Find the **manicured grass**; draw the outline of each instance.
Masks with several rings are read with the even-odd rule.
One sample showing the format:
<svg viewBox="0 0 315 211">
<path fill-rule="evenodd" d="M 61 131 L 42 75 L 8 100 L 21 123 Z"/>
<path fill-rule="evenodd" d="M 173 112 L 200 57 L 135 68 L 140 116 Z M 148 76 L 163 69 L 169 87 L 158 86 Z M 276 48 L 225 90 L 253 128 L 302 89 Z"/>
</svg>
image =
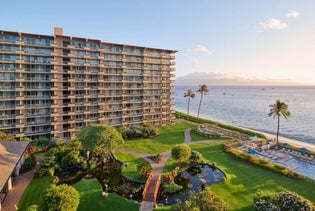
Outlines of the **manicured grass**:
<svg viewBox="0 0 315 211">
<path fill-rule="evenodd" d="M 165 166 L 163 172 L 169 172 L 176 168 L 177 166 L 177 161 L 171 156 L 167 161 L 165 164 Z"/>
<path fill-rule="evenodd" d="M 191 141 L 193 142 L 195 141 L 208 140 L 223 141 L 229 140 L 231 139 L 226 137 L 214 138 L 208 138 L 198 135 L 194 133 L 190 133 L 191 137 Z"/>
<path fill-rule="evenodd" d="M 207 140 L 209 139 L 202 136 L 192 133 L 190 133 L 191 139 L 191 141 L 196 141 Z"/>
<path fill-rule="evenodd" d="M 171 206 L 163 206 L 155 208 L 154 207 L 154 211 L 166 211 L 170 210 Z"/>
<path fill-rule="evenodd" d="M 139 204 L 129 201 L 115 194 L 111 194 L 106 198 L 105 199 L 102 195 L 102 190 L 101 186 L 97 180 L 95 179 L 91 179 L 87 180 L 83 180 L 79 182 L 74 185 L 74 188 L 79 191 L 80 197 L 80 203 L 78 208 L 77 211 L 96 210 L 117 211 L 117 210 L 122 211 L 138 211 L 140 206 Z"/>
<path fill-rule="evenodd" d="M 210 163 L 215 163 L 227 176 L 227 182 L 209 186 L 212 190 L 225 200 L 230 206 L 232 210 L 254 210 L 253 205 L 253 195 L 259 190 L 277 191 L 287 190 L 295 192 L 314 202 L 315 200 L 315 184 L 305 181 L 300 181 L 291 179 L 252 165 L 243 163 L 234 159 L 221 151 L 221 143 L 215 142 L 209 142 L 194 145 L 190 145 L 191 148 L 201 153 L 206 160 Z M 176 167 L 176 161 L 170 157 L 165 166 L 164 172 L 170 171 Z M 167 211 L 167 207 L 163 207 Z"/>
<path fill-rule="evenodd" d="M 138 166 L 140 166 L 143 164 L 147 164 L 148 162 L 142 158 L 138 157 L 134 155 L 125 153 L 115 152 L 115 155 L 118 159 L 119 160 L 126 164 L 127 162 L 128 164 L 124 166 L 122 170 L 122 174 L 127 177 L 129 177 L 136 181 L 143 182 L 147 181 L 142 177 L 141 176 L 138 169 Z"/>
<path fill-rule="evenodd" d="M 52 183 L 53 179 L 53 177 L 49 176 L 44 176 L 46 177 L 37 178 L 33 179 L 24 192 L 19 202 L 18 207 L 19 210 L 25 210 L 30 206 L 34 204 L 38 205 L 39 202 L 41 198 L 45 193 L 48 188 Z"/>
<path fill-rule="evenodd" d="M 217 193 L 221 197 L 231 206 L 232 210 L 253 210 L 253 195 L 259 190 L 280 191 L 287 190 L 295 192 L 314 202 L 315 200 L 315 184 L 305 181 L 299 181 L 288 178 L 258 167 L 240 162 L 232 158 L 228 155 L 222 152 L 220 143 L 205 143 L 201 144 L 191 145 L 192 149 L 200 152 L 207 159 L 212 163 L 213 162 L 227 174 L 227 182 L 211 186 L 211 189 Z"/>
<path fill-rule="evenodd" d="M 149 139 L 132 140 L 126 141 L 123 147 L 123 148 L 139 152 L 146 153 L 155 154 L 165 152 L 172 149 L 176 144 L 179 144 L 184 142 L 184 133 L 186 129 L 196 127 L 196 126 L 183 121 L 179 121 L 172 125 L 159 127 L 158 130 L 160 133 L 160 135 L 156 137 Z"/>
</svg>

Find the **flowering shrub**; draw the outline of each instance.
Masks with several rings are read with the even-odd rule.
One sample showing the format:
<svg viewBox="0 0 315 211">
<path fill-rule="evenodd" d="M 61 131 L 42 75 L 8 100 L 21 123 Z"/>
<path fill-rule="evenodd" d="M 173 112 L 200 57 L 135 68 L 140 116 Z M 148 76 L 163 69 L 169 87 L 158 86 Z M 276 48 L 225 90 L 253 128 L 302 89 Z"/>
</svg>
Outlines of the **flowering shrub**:
<svg viewBox="0 0 315 211">
<path fill-rule="evenodd" d="M 298 210 L 309 211 L 315 211 L 314 207 L 309 200 L 306 199 L 296 193 L 287 191 L 280 192 L 276 194 L 275 193 L 269 194 L 263 193 L 259 191 L 259 192 L 255 194 L 254 199 L 254 206 L 256 210 L 261 211 L 269 210 L 274 211 L 294 211 Z"/>
</svg>

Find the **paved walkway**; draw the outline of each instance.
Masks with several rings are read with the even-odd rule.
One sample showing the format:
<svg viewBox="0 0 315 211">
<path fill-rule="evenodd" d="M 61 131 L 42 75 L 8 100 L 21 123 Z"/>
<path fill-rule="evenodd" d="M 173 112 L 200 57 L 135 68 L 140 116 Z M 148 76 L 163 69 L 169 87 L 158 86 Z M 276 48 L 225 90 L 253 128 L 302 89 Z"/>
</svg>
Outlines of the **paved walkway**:
<svg viewBox="0 0 315 211">
<path fill-rule="evenodd" d="M 38 161 L 34 169 L 28 172 L 17 176 L 14 181 L 12 187 L 12 188 L 7 195 L 2 206 L 2 211 L 15 211 L 18 209 L 16 209 L 20 199 L 24 192 L 26 188 L 33 178 L 35 169 L 36 170 L 40 168 L 39 161 Z"/>
<path fill-rule="evenodd" d="M 191 134 L 190 136 L 191 129 L 187 129 L 185 132 L 185 139 L 184 143 L 188 144 L 189 143 L 191 142 Z"/>
</svg>

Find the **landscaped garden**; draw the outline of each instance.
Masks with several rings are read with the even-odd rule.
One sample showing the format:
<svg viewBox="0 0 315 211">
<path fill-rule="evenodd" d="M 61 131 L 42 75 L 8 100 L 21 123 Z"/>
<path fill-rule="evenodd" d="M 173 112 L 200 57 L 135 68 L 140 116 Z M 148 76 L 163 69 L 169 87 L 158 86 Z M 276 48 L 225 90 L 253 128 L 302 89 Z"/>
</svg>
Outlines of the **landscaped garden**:
<svg viewBox="0 0 315 211">
<path fill-rule="evenodd" d="M 142 176 L 139 170 L 140 167 L 143 166 L 149 165 L 149 163 L 145 160 L 134 155 L 125 153 L 115 152 L 115 156 L 116 156 L 118 160 L 124 163 L 122 170 L 122 175 L 123 175 L 128 178 L 132 178 L 135 181 L 141 182 L 145 183 L 146 179 L 143 177 Z"/>
<path fill-rule="evenodd" d="M 93 210 L 97 211 L 98 210 L 115 211 L 119 210 L 121 211 L 125 210 L 132 211 L 138 211 L 139 209 L 139 204 L 136 203 L 123 198 L 121 196 L 114 194 L 110 194 L 107 196 L 102 196 L 102 187 L 96 179 L 91 179 L 87 180 L 84 180 L 79 182 L 74 185 L 74 188 L 79 192 L 80 196 L 80 203 L 77 210 L 80 211 Z"/>
<path fill-rule="evenodd" d="M 214 192 L 203 192 L 206 197 L 208 193 L 212 198 L 214 193 L 226 202 L 232 210 L 254 210 L 254 206 L 253 199 L 258 190 L 265 191 L 278 192 L 286 190 L 295 192 L 312 201 L 315 201 L 315 187 L 314 183 L 304 180 L 296 180 L 288 178 L 259 167 L 235 159 L 221 150 L 222 142 L 219 138 L 220 142 L 197 143 L 190 145 L 191 150 L 201 153 L 203 161 L 218 167 L 225 173 L 226 177 L 221 183 L 210 185 L 210 189 Z M 103 183 L 109 184 L 109 180 L 104 178 L 98 181 L 94 179 L 88 179 L 71 183 L 66 182 L 74 186 L 80 195 L 80 203 L 77 210 L 86 210 L 87 208 L 95 210 L 139 210 L 139 204 L 129 201 L 118 195 L 111 193 L 106 197 L 102 196 L 102 189 L 106 191 L 112 192 L 113 188 L 106 185 Z M 46 159 L 44 163 L 49 174 L 55 174 L 51 171 L 51 167 L 55 169 L 57 174 L 62 168 L 65 172 L 75 168 L 86 169 L 90 176 L 84 178 L 91 178 L 93 169 L 103 165 L 105 161 L 103 156 L 107 156 L 112 157 L 110 151 L 101 152 L 105 154 L 87 154 L 86 151 L 75 151 L 82 148 L 75 142 L 68 147 L 61 145 L 61 148 L 54 148 L 50 153 L 45 153 Z M 147 153 L 155 155 L 169 151 L 180 144 L 184 142 L 185 129 L 196 128 L 195 124 L 184 121 L 177 121 L 174 125 L 158 127 L 159 135 L 155 137 L 125 141 L 120 147 L 126 149 L 143 153 Z M 19 204 L 19 209 L 24 210 L 31 205 L 38 204 L 40 199 L 54 179 L 50 176 L 44 176 L 33 180 L 25 192 Z M 134 155 L 115 151 L 114 155 L 122 162 L 122 175 L 135 181 L 144 182 L 145 180 L 139 167 L 148 165 L 147 161 Z M 175 169 L 178 165 L 178 160 L 171 157 L 167 162 L 165 166 L 165 175 Z M 91 142 L 82 143 L 84 149 L 95 150 L 99 150 L 97 145 L 90 146 Z M 197 134 L 191 134 L 192 141 L 207 140 L 207 138 Z M 169 206 L 155 208 L 155 210 L 170 210 Z M 121 189 L 127 189 L 132 187 L 122 185 Z M 64 178 L 59 178 L 59 182 Z"/>
<path fill-rule="evenodd" d="M 181 122 L 176 122 L 174 125 L 166 126 L 159 127 L 158 130 L 161 134 L 159 136 L 148 139 L 132 140 L 126 141 L 124 145 L 123 146 L 124 149 L 127 149 L 139 152 L 155 154 L 165 152 L 171 150 L 176 144 L 180 144 L 184 142 L 185 136 L 184 134 L 186 129 L 190 128 L 194 128 L 197 126 L 193 124 L 190 124 L 184 121 L 179 121 Z M 205 138 L 200 136 L 195 136 L 195 140 L 199 139 L 200 140 L 205 140 Z"/>
</svg>

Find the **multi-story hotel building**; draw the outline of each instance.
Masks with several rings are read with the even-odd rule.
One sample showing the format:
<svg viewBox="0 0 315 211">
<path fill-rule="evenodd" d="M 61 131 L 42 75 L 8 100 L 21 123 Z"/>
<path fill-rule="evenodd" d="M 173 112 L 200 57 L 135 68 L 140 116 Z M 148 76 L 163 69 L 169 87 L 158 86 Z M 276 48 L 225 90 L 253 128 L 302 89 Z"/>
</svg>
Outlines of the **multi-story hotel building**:
<svg viewBox="0 0 315 211">
<path fill-rule="evenodd" d="M 66 139 L 71 137 L 87 124 L 102 124 L 127 127 L 148 123 L 155 125 L 166 125 L 172 123 L 174 110 L 174 79 L 174 60 L 176 51 L 103 42 L 99 40 L 65 36 L 61 28 L 56 28 L 53 36 L 4 31 L 0 30 L 0 130 L 9 133 L 14 134 L 16 138 L 27 137 L 32 139 L 46 137 Z"/>
</svg>

